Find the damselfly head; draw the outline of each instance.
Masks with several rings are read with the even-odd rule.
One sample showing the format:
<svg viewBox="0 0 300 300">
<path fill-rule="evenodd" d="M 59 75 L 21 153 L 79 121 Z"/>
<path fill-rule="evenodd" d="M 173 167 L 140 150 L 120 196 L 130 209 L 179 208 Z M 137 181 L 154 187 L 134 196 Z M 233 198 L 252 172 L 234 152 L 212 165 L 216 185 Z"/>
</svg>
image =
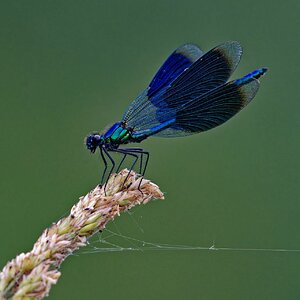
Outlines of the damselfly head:
<svg viewBox="0 0 300 300">
<path fill-rule="evenodd" d="M 97 147 L 101 146 L 102 142 L 102 136 L 98 134 L 92 134 L 88 136 L 87 137 L 85 143 L 88 150 L 90 150 L 93 154 L 96 151 Z"/>
</svg>

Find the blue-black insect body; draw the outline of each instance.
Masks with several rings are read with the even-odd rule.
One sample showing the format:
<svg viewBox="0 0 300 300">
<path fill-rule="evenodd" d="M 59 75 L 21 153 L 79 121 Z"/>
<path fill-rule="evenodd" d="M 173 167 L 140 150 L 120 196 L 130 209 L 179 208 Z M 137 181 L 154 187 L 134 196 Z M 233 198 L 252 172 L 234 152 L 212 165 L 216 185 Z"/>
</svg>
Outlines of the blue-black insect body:
<svg viewBox="0 0 300 300">
<path fill-rule="evenodd" d="M 227 82 L 240 61 L 242 49 L 239 43 L 235 41 L 229 41 L 214 48 L 205 54 L 196 46 L 192 44 L 185 44 L 174 51 L 168 58 L 158 71 L 147 88 L 132 102 L 125 112 L 121 121 L 116 123 L 104 133 L 89 135 L 86 140 L 86 146 L 93 153 L 99 148 L 105 167 L 102 179 L 102 183 L 107 169 L 107 158 L 112 164 L 109 174 L 114 170 L 115 163 L 110 153 L 115 152 L 123 154 L 122 164 L 126 156 L 131 156 L 135 159 L 130 169 L 132 169 L 140 156 L 140 173 L 144 176 L 150 153 L 140 148 L 124 148 L 119 146 L 131 143 L 139 143 L 150 136 L 163 137 L 177 137 L 190 135 L 208 130 L 223 124 L 237 113 L 253 99 L 259 88 L 259 78 L 268 70 L 264 68 L 258 69 L 239 79 Z M 146 159 L 143 167 L 143 154 Z"/>
</svg>

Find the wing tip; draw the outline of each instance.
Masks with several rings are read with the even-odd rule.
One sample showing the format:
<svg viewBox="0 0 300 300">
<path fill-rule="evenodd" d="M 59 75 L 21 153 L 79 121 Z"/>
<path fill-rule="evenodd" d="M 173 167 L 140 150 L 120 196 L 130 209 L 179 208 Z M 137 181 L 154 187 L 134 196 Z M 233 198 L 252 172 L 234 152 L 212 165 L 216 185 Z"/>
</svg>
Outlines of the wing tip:
<svg viewBox="0 0 300 300">
<path fill-rule="evenodd" d="M 249 103 L 253 100 L 259 89 L 259 87 L 260 85 L 258 80 L 254 78 L 253 80 L 239 87 L 239 91 L 242 99 L 242 107 L 246 106 Z"/>
<path fill-rule="evenodd" d="M 186 43 L 182 45 L 175 50 L 175 53 L 181 54 L 188 58 L 191 62 L 195 62 L 197 60 L 203 55 L 203 51 L 200 49 L 198 45 L 191 43 Z"/>
<path fill-rule="evenodd" d="M 218 51 L 228 62 L 233 70 L 236 68 L 241 58 L 243 51 L 241 44 L 237 41 L 231 41 L 231 40 L 223 43 L 213 49 L 214 51 Z"/>
<path fill-rule="evenodd" d="M 233 47 L 237 49 L 242 50 L 242 47 L 240 42 L 235 40 L 229 40 L 225 42 L 224 41 L 223 45 L 227 45 Z"/>
</svg>

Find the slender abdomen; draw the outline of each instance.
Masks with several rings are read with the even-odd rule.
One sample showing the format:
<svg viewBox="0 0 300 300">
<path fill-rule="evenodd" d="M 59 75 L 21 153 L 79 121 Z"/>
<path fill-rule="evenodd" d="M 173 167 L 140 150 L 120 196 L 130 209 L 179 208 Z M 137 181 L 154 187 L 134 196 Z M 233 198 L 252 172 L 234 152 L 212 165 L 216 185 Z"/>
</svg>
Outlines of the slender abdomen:
<svg viewBox="0 0 300 300">
<path fill-rule="evenodd" d="M 149 129 L 144 130 L 140 131 L 132 132 L 131 136 L 132 136 L 133 141 L 139 142 L 147 138 L 148 137 L 158 133 L 159 132 L 166 129 L 174 123 L 175 123 L 176 119 L 174 118 L 171 119 L 160 124 Z"/>
</svg>

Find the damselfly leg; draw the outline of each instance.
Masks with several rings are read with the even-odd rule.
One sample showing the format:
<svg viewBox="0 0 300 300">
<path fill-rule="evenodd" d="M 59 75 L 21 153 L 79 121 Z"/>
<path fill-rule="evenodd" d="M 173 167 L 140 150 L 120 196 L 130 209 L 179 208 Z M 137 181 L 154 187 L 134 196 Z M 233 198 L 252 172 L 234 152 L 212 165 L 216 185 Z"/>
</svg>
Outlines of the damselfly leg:
<svg viewBox="0 0 300 300">
<path fill-rule="evenodd" d="M 99 147 L 100 154 L 103 161 L 104 165 L 105 166 L 102 174 L 101 183 L 100 183 L 102 187 L 103 185 L 103 184 L 107 168 L 107 162 L 104 155 L 103 151 L 101 147 Z"/>
<path fill-rule="evenodd" d="M 126 150 L 128 149 L 115 149 L 117 150 L 113 150 L 113 152 L 121 153 L 125 155 L 126 153 L 126 155 L 134 157 L 134 160 L 124 181 L 123 185 L 123 187 L 126 182 L 131 172 L 135 166 L 137 162 L 139 157 L 138 156 L 138 155 L 129 151 Z"/>
<path fill-rule="evenodd" d="M 150 155 L 150 153 L 141 148 L 119 148 L 118 151 L 120 153 L 131 155 L 136 155 L 140 154 L 140 164 L 139 171 L 142 176 L 140 181 L 139 184 L 138 188 L 141 192 L 140 187 L 141 183 L 143 178 L 145 174 L 149 159 Z M 143 168 L 143 155 L 147 156 L 146 157 L 146 160 Z M 136 162 L 135 161 L 131 167 L 130 172 L 134 167 Z M 129 174 L 128 175 L 129 177 Z"/>
<path fill-rule="evenodd" d="M 105 153 L 111 162 L 112 164 L 112 166 L 110 170 L 106 181 L 104 187 L 105 195 L 106 193 L 106 188 L 108 180 L 110 177 L 112 173 L 115 166 L 115 162 L 111 155 L 108 152 L 104 147 L 103 149 L 104 153 Z"/>
<path fill-rule="evenodd" d="M 102 159 L 104 163 L 104 169 L 101 180 L 101 184 L 104 188 L 106 194 L 106 188 L 108 180 L 115 168 L 115 161 L 109 152 L 114 152 L 118 153 L 123 154 L 123 156 L 116 170 L 118 173 L 127 156 L 130 156 L 134 158 L 134 160 L 124 181 L 123 185 L 125 184 L 131 172 L 137 164 L 139 157 L 140 159 L 139 168 L 139 172 L 141 175 L 141 179 L 139 183 L 138 189 L 142 192 L 140 189 L 140 186 L 148 164 L 150 153 L 141 148 L 122 148 L 111 150 L 106 149 L 100 147 L 100 154 Z M 110 169 L 107 178 L 106 176 L 108 165 L 107 159 L 108 158 L 112 165 Z M 147 156 L 144 164 L 143 155 Z"/>
<path fill-rule="evenodd" d="M 121 167 L 123 163 L 126 158 L 127 154 L 124 154 L 123 157 L 120 162 L 116 170 L 116 174 L 117 173 L 119 172 Z"/>
</svg>

